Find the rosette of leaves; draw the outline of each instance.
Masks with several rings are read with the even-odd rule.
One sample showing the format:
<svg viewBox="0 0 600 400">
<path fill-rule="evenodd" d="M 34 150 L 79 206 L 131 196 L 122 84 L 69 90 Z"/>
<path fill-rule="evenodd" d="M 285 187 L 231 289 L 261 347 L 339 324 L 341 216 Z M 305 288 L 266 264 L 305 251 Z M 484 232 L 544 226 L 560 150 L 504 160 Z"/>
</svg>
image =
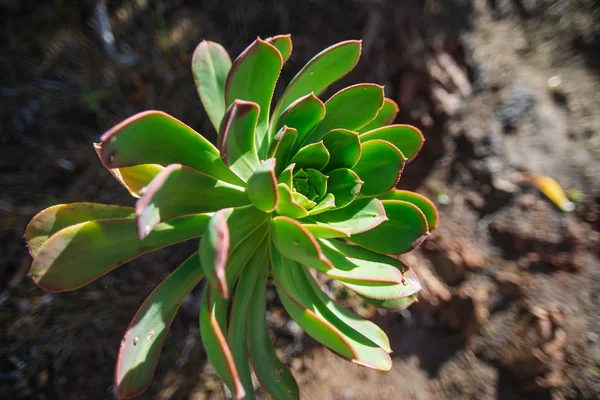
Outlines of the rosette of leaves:
<svg viewBox="0 0 600 400">
<path fill-rule="evenodd" d="M 198 250 L 170 274 L 147 298 L 124 334 L 115 375 L 120 399 L 139 395 L 149 385 L 169 327 L 182 301 L 206 277 L 199 318 L 201 338 L 211 363 L 236 398 L 253 398 L 252 371 L 266 392 L 276 399 L 298 398 L 298 388 L 290 371 L 277 357 L 269 336 L 265 316 L 267 282 L 272 280 L 285 310 L 307 333 L 334 352 L 360 366 L 386 371 L 391 367 L 389 339 L 378 326 L 347 311 L 323 293 L 315 278 L 319 273 L 337 281 L 376 306 L 388 309 L 402 309 L 414 302 L 421 287 L 414 271 L 389 254 L 406 253 L 421 243 L 437 223 L 437 213 L 431 202 L 418 194 L 394 189 L 405 164 L 417 154 L 424 140 L 420 132 L 412 126 L 391 124 L 398 110 L 394 101 L 385 98 L 383 87 L 373 84 L 357 84 L 339 91 L 323 102 L 320 97 L 327 87 L 351 71 L 360 58 L 361 41 L 347 41 L 329 47 L 310 60 L 289 83 L 272 108 L 272 97 L 281 69 L 293 50 L 289 34 L 253 42 L 233 63 L 222 45 L 203 40 L 194 52 L 192 70 L 201 101 L 219 136 L 216 147 L 189 126 L 160 111 L 143 112 L 126 120 L 105 133 L 95 148 L 104 165 L 137 201 L 134 207 L 83 203 L 52 206 L 35 216 L 24 233 L 34 260 L 29 275 L 38 286 L 52 292 L 78 289 L 137 256 L 178 242 L 201 237 Z"/>
</svg>

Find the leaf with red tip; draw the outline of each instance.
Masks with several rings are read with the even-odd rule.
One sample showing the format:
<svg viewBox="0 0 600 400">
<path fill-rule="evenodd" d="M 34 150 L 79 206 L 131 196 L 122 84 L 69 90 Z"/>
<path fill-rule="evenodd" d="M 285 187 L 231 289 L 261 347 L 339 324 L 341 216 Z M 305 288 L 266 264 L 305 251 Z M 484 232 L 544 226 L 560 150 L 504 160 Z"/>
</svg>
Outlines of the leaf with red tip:
<svg viewBox="0 0 600 400">
<path fill-rule="evenodd" d="M 225 298 L 229 298 L 229 294 L 225 270 L 228 261 L 228 257 L 230 246 L 230 238 L 227 218 L 232 214 L 233 208 L 218 210 L 211 218 L 200 242 L 200 247 L 199 256 L 208 280 L 213 287 L 219 290 L 220 295 Z"/>
<path fill-rule="evenodd" d="M 383 140 L 393 144 L 398 149 L 399 149 L 408 161 L 413 160 L 422 147 L 424 140 L 423 134 L 415 127 L 408 125 L 389 125 L 365 132 L 359 136 L 361 143 L 372 140 Z"/>
<path fill-rule="evenodd" d="M 323 135 L 323 142 L 331 156 L 328 164 L 325 169 L 325 171 L 330 171 L 339 168 L 350 168 L 354 167 L 360 158 L 361 154 L 361 147 L 359 138 L 357 133 L 343 129 L 335 129 Z"/>
<path fill-rule="evenodd" d="M 335 94 L 325 103 L 326 113 L 323 119 L 306 138 L 304 143 L 308 144 L 320 141 L 326 133 L 334 129 L 343 129 L 355 131 L 373 120 L 382 106 L 384 101 L 383 87 L 375 84 L 357 84 L 341 90 Z"/>
<path fill-rule="evenodd" d="M 269 144 L 269 138 L 267 134 L 270 106 L 275 86 L 281 70 L 283 62 L 280 52 L 272 45 L 258 38 L 240 54 L 234 62 L 227 78 L 225 89 L 225 96 L 227 107 L 237 99 L 254 102 L 258 104 L 260 111 L 256 128 L 255 145 L 259 158 L 263 159 L 267 152 Z"/>
<path fill-rule="evenodd" d="M 200 236 L 204 231 L 210 218 L 206 213 L 176 218 L 158 225 L 144 241 L 138 240 L 135 219 L 107 219 L 80 223 L 63 229 L 54 234 L 42 247 L 32 265 L 29 275 L 37 285 L 48 291 L 57 292 L 77 289 L 102 276 L 117 267 L 145 253 L 179 242 Z"/>
<path fill-rule="evenodd" d="M 36 258 L 41 248 L 52 235 L 61 230 L 70 226 L 89 221 L 108 219 L 125 218 L 129 218 L 133 219 L 135 215 L 134 209 L 130 207 L 81 202 L 81 203 L 62 204 L 49 207 L 38 213 L 28 224 L 24 234 L 29 251 L 33 258 Z"/>
<path fill-rule="evenodd" d="M 285 126 L 291 127 L 297 130 L 298 134 L 297 146 L 293 149 L 297 149 L 304 140 L 308 134 L 318 123 L 322 121 L 325 115 L 325 104 L 320 100 L 312 92 L 294 101 L 288 106 L 278 119 L 272 126 L 277 130 Z"/>
<path fill-rule="evenodd" d="M 219 131 L 220 124 L 226 109 L 224 93 L 226 80 L 232 63 L 227 51 L 219 44 L 214 42 L 203 40 L 196 48 L 192 57 L 192 72 L 198 93 L 205 110 L 217 132 Z"/>
<path fill-rule="evenodd" d="M 276 174 L 280 174 L 288 165 L 288 161 L 295 143 L 299 134 L 296 129 L 283 126 L 275 135 L 271 144 L 271 148 L 268 154 L 268 156 L 276 159 L 276 166 L 275 170 Z"/>
<path fill-rule="evenodd" d="M 325 212 L 310 218 L 317 223 L 326 225 L 330 227 L 346 230 L 352 235 L 365 232 L 376 227 L 388 219 L 382 204 L 378 199 L 358 199 L 346 207 Z"/>
<path fill-rule="evenodd" d="M 364 197 L 374 197 L 385 193 L 393 189 L 399 180 L 406 160 L 402 153 L 398 149 L 388 142 L 381 140 L 373 140 L 362 143 L 362 154 L 360 159 L 353 169 L 364 182 L 361 189 L 360 195 Z"/>
<path fill-rule="evenodd" d="M 328 193 L 319 203 L 308 212 L 308 215 L 312 216 L 313 215 L 317 215 L 333 209 L 335 208 L 335 201 L 336 201 L 335 197 L 332 193 Z"/>
<path fill-rule="evenodd" d="M 425 216 L 427 220 L 428 227 L 429 233 L 438 227 L 438 213 L 434 203 L 422 195 L 414 192 L 403 190 L 393 190 L 380 197 L 381 200 L 395 200 L 406 201 L 413 204 L 418 207 Z"/>
<path fill-rule="evenodd" d="M 254 172 L 248 181 L 248 186 L 246 190 L 246 194 L 254 206 L 260 210 L 266 212 L 270 212 L 274 211 L 278 204 L 279 196 L 277 188 L 277 181 L 275 171 L 275 166 L 276 162 L 275 158 L 271 158 L 264 161 Z"/>
<path fill-rule="evenodd" d="M 333 268 L 332 263 L 323 254 L 317 241 L 312 234 L 297 221 L 291 218 L 284 216 L 277 216 L 271 220 L 271 235 L 273 242 L 277 248 L 284 256 L 323 271 Z"/>
<path fill-rule="evenodd" d="M 293 218 L 301 218 L 305 217 L 309 215 L 308 211 L 303 207 L 294 199 L 293 194 L 291 190 L 287 184 L 283 183 L 279 183 L 277 186 L 279 200 L 275 211 L 279 214 Z"/>
<path fill-rule="evenodd" d="M 391 124 L 395 119 L 399 111 L 399 108 L 396 102 L 389 98 L 385 98 L 384 103 L 374 120 L 373 120 L 363 127 L 358 130 L 358 133 L 364 133 Z"/>
<path fill-rule="evenodd" d="M 136 204 L 137 229 L 140 239 L 145 238 L 154 228 L 159 223 L 174 217 L 192 214 L 214 212 L 222 208 L 240 206 L 250 203 L 242 187 L 232 185 L 178 164 L 172 164 L 159 173 L 147 188 L 143 196 Z"/>
<path fill-rule="evenodd" d="M 280 53 L 282 57 L 283 65 L 287 61 L 292 52 L 293 47 L 290 33 L 285 35 L 278 35 L 265 39 L 265 43 L 266 42 L 274 46 Z"/>
<path fill-rule="evenodd" d="M 228 305 L 228 301 L 218 295 L 217 290 L 208 285 L 204 289 L 200 310 L 200 334 L 203 345 L 207 355 L 211 363 L 221 378 L 229 388 L 236 399 L 243 399 L 246 394 L 243 383 L 240 379 L 238 371 L 236 367 L 232 353 L 225 336 L 227 329 L 226 321 Z"/>
<path fill-rule="evenodd" d="M 159 111 L 147 111 L 135 115 L 117 125 L 102 135 L 99 152 L 100 157 L 104 165 L 109 169 L 127 167 L 143 164 L 155 164 L 166 165 L 178 163 L 229 183 L 242 185 L 243 181 L 227 168 L 220 156 L 219 151 L 206 139 L 187 125 L 167 114 Z"/>
<path fill-rule="evenodd" d="M 376 227 L 366 232 L 351 236 L 348 240 L 365 248 L 379 253 L 388 254 L 398 254 L 410 251 L 422 243 L 425 238 L 429 235 L 426 218 L 418 207 L 411 203 L 403 201 L 391 200 L 382 201 L 388 220 L 382 223 Z"/>
<path fill-rule="evenodd" d="M 121 399 L 134 397 L 145 391 L 151 381 L 170 326 L 179 308 L 187 296 L 204 277 L 198 254 L 194 253 L 154 289 L 141 306 L 128 327 L 121 344 L 116 370 L 116 378 L 118 397 Z"/>
<path fill-rule="evenodd" d="M 358 196 L 364 183 L 358 175 L 352 170 L 345 168 L 339 168 L 328 173 L 327 191 L 335 197 L 335 208 L 342 208 L 352 203 Z"/>
<path fill-rule="evenodd" d="M 281 97 L 274 110 L 274 118 L 276 121 L 283 111 L 292 103 L 296 100 L 310 93 L 315 93 L 317 96 L 325 90 L 331 84 L 344 76 L 354 68 L 359 59 L 361 51 L 361 41 L 351 40 L 336 44 L 322 51 L 313 57 L 291 81 Z"/>
</svg>

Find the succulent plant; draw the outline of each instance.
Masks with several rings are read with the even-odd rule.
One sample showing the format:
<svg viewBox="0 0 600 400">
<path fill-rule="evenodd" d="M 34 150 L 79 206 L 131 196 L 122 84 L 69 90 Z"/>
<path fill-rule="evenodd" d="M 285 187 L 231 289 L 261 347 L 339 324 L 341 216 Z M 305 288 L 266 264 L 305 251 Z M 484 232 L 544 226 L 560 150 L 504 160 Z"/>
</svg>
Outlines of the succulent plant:
<svg viewBox="0 0 600 400">
<path fill-rule="evenodd" d="M 202 103 L 219 136 L 217 148 L 190 127 L 161 111 L 147 111 L 133 116 L 105 133 L 95 148 L 103 164 L 137 201 L 134 207 L 85 203 L 57 205 L 41 211 L 27 226 L 25 237 L 34 260 L 29 274 L 36 284 L 49 292 L 76 290 L 139 255 L 182 241 L 202 237 L 197 250 L 150 294 L 132 321 L 121 344 L 116 371 L 119 398 L 129 398 L 142 392 L 149 385 L 171 322 L 185 297 L 206 277 L 200 308 L 200 333 L 208 358 L 235 398 L 253 398 L 251 369 L 266 392 L 276 399 L 299 398 L 298 387 L 288 368 L 277 357 L 266 325 L 266 284 L 271 278 L 286 312 L 311 336 L 337 354 L 361 366 L 386 371 L 391 368 L 390 345 L 385 333 L 375 323 L 357 317 L 325 295 L 315 277 L 320 275 L 336 280 L 375 306 L 393 310 L 402 309 L 414 302 L 421 287 L 414 271 L 389 254 L 405 253 L 418 246 L 437 224 L 437 211 L 430 201 L 418 194 L 395 189 L 404 165 L 414 157 L 422 146 L 423 136 L 415 127 L 391 124 L 398 111 L 397 104 L 385 97 L 383 87 L 373 84 L 359 84 L 340 90 L 323 103 L 317 96 L 355 67 L 361 52 L 361 41 L 346 41 L 325 49 L 306 64 L 292 79 L 271 112 L 271 101 L 280 71 L 293 50 L 289 34 L 255 41 L 232 63 L 224 47 L 209 41 L 200 42 L 193 56 L 192 71 Z"/>
</svg>

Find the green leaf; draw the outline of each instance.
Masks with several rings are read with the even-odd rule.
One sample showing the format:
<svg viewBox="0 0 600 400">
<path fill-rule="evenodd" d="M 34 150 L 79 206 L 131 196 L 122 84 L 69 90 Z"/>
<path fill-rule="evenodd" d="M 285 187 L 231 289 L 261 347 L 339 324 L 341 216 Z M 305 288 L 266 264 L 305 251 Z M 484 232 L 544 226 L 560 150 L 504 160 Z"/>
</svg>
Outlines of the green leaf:
<svg viewBox="0 0 600 400">
<path fill-rule="evenodd" d="M 274 211 L 278 203 L 279 194 L 277 188 L 277 181 L 275 173 L 275 166 L 276 162 L 275 158 L 270 158 L 262 163 L 254 172 L 248 181 L 248 186 L 246 192 L 248 197 L 254 205 L 256 207 L 262 211 L 269 212 Z"/>
<path fill-rule="evenodd" d="M 421 132 L 415 127 L 408 125 L 390 125 L 365 132 L 359 136 L 361 143 L 375 139 L 382 140 L 389 142 L 399 149 L 406 158 L 410 161 L 418 154 L 424 142 L 424 138 Z"/>
<path fill-rule="evenodd" d="M 310 217 L 319 224 L 323 224 L 336 229 L 346 230 L 352 235 L 367 231 L 376 227 L 388 219 L 386 216 L 384 208 L 381 202 L 377 199 L 358 199 L 346 207 L 325 212 L 316 216 Z"/>
<path fill-rule="evenodd" d="M 315 206 L 316 202 L 310 200 L 303 195 L 297 192 L 292 192 L 292 196 L 295 202 L 297 203 L 305 209 L 309 209 Z"/>
<path fill-rule="evenodd" d="M 327 183 L 328 177 L 323 174 L 315 169 L 308 168 L 304 170 L 306 173 L 308 178 L 309 190 L 312 188 L 314 191 L 314 199 L 311 195 L 311 199 L 315 200 L 315 201 L 320 199 L 326 195 L 327 189 Z"/>
<path fill-rule="evenodd" d="M 366 232 L 351 236 L 350 241 L 370 250 L 381 253 L 388 254 L 396 254 L 408 252 L 422 243 L 425 238 L 429 235 L 426 218 L 418 207 L 408 202 L 393 200 L 382 201 L 388 220 L 382 223 L 376 227 Z"/>
<path fill-rule="evenodd" d="M 230 245 L 230 241 L 229 228 L 227 223 L 227 219 L 234 210 L 230 208 L 228 209 L 222 209 L 216 212 L 211 218 L 200 242 L 199 257 L 208 280 L 212 286 L 217 289 L 222 297 L 228 298 L 229 294 L 225 271 L 228 260 Z"/>
<path fill-rule="evenodd" d="M 426 218 L 429 232 L 430 232 L 437 228 L 438 224 L 438 213 L 434 204 L 427 198 L 417 193 L 404 190 L 393 190 L 380 197 L 381 200 L 396 200 L 405 201 L 413 204 L 419 208 Z"/>
<path fill-rule="evenodd" d="M 38 256 L 40 249 L 53 234 L 67 227 L 89 221 L 108 219 L 125 218 L 129 218 L 133 219 L 135 215 L 134 209 L 130 207 L 81 202 L 82 203 L 62 204 L 49 207 L 38 213 L 29 223 L 26 228 L 24 235 L 30 253 L 34 259 Z"/>
<path fill-rule="evenodd" d="M 207 140 L 191 128 L 180 121 L 160 111 L 147 111 L 135 115 L 117 125 L 102 135 L 99 152 L 100 157 L 104 165 L 109 169 L 133 166 L 143 164 L 155 164 L 166 165 L 178 163 L 197 170 L 203 173 L 233 184 L 242 185 L 243 181 L 227 168 L 221 158 L 218 150 Z"/>
<path fill-rule="evenodd" d="M 248 320 L 248 348 L 251 362 L 257 378 L 261 385 L 270 396 L 274 399 L 287 399 L 291 400 L 299 398 L 299 390 L 296 382 L 293 376 L 285 364 L 280 361 L 270 340 L 265 318 L 267 301 L 265 275 L 267 268 L 263 268 L 257 282 L 251 298 Z"/>
<path fill-rule="evenodd" d="M 309 211 L 308 215 L 317 215 L 335 208 L 335 197 L 332 193 L 328 193 L 318 204 Z M 303 217 L 298 217 L 301 218 Z"/>
<path fill-rule="evenodd" d="M 326 133 L 334 129 L 343 129 L 355 131 L 368 123 L 375 118 L 384 101 L 383 87 L 375 84 L 358 84 L 341 90 L 335 94 L 325 103 L 326 113 L 323 119 L 306 138 L 304 143 L 313 143 L 321 140 Z"/>
<path fill-rule="evenodd" d="M 151 292 L 135 315 L 128 328 L 121 343 L 116 370 L 117 389 L 119 398 L 130 398 L 138 395 L 144 391 L 150 384 L 170 326 L 180 306 L 188 295 L 204 276 L 198 253 L 194 253 Z"/>
<path fill-rule="evenodd" d="M 258 104 L 252 102 L 240 100 L 235 100 L 229 107 L 226 113 L 220 128 L 218 141 L 221 157 L 225 163 L 235 174 L 246 182 L 256 167 L 260 164 L 255 147 L 255 132 L 257 124 L 257 119 L 259 115 L 259 108 Z"/>
<path fill-rule="evenodd" d="M 328 151 L 331 156 L 328 164 L 324 170 L 329 171 L 339 168 L 350 168 L 354 167 L 360 158 L 361 154 L 361 147 L 359 138 L 357 133 L 343 129 L 335 129 L 323 135 L 323 142 Z"/>
<path fill-rule="evenodd" d="M 243 383 L 240 379 L 231 351 L 224 334 L 227 330 L 226 323 L 226 317 L 228 306 L 228 301 L 218 295 L 217 290 L 210 287 L 211 286 L 205 286 L 200 311 L 200 334 L 203 345 L 207 355 L 211 363 L 221 378 L 229 388 L 236 399 L 243 399 L 246 394 Z"/>
<path fill-rule="evenodd" d="M 323 224 L 315 223 L 309 223 L 313 221 L 307 218 L 306 222 L 302 221 L 302 226 L 316 238 L 346 238 L 350 236 L 350 228 L 346 227 L 335 227 Z"/>
<path fill-rule="evenodd" d="M 283 62 L 281 53 L 272 45 L 258 38 L 247 48 L 242 52 L 234 62 L 227 78 L 225 89 L 225 96 L 227 107 L 237 99 L 249 101 L 257 103 L 261 109 L 256 128 L 255 146 L 261 159 L 266 155 L 269 144 L 267 133 L 270 106 L 275 86 L 279 76 Z"/>
<path fill-rule="evenodd" d="M 294 101 L 310 93 L 314 93 L 318 96 L 322 92 L 331 84 L 344 76 L 352 70 L 358 62 L 361 51 L 361 42 L 352 40 L 339 43 L 324 50 L 312 58 L 292 80 L 284 92 L 276 106 L 274 112 L 274 118 L 276 121 L 283 111 Z"/>
<path fill-rule="evenodd" d="M 232 307 L 230 313 L 228 339 L 231 348 L 234 361 L 241 379 L 248 395 L 253 393 L 251 373 L 249 362 L 247 332 L 249 308 L 252 296 L 262 271 L 267 264 L 269 259 L 268 246 L 266 239 L 255 252 L 241 272 L 240 283 L 237 287 Z"/>
<path fill-rule="evenodd" d="M 243 188 L 220 181 L 212 177 L 178 164 L 174 164 L 167 167 L 160 172 L 146 189 L 144 195 L 136 202 L 136 214 L 138 234 L 140 239 L 144 239 L 154 228 L 159 223 L 175 217 L 192 214 L 214 212 L 222 208 L 240 206 L 249 204 L 248 198 L 244 192 Z"/>
<path fill-rule="evenodd" d="M 323 254 L 317 241 L 312 234 L 297 221 L 291 218 L 284 216 L 277 216 L 271 220 L 271 235 L 273 242 L 277 248 L 284 256 L 322 271 L 326 271 L 334 267 L 332 264 Z"/>
<path fill-rule="evenodd" d="M 292 52 L 293 47 L 290 34 L 285 35 L 279 35 L 275 36 L 265 39 L 265 43 L 266 42 L 274 46 L 280 53 L 282 57 L 283 65 L 287 61 Z"/>
<path fill-rule="evenodd" d="M 289 164 L 279 176 L 278 179 L 278 183 L 283 183 L 289 187 L 290 189 L 293 185 L 293 171 L 295 167 L 295 164 Z"/>
<path fill-rule="evenodd" d="M 362 154 L 360 160 L 353 169 L 364 182 L 361 190 L 360 195 L 364 197 L 381 195 L 393 189 L 399 180 L 406 159 L 398 149 L 388 142 L 380 140 L 373 140 L 362 143 Z"/>
<path fill-rule="evenodd" d="M 291 103 L 272 126 L 278 130 L 285 126 L 292 127 L 298 131 L 298 136 L 297 145 L 294 147 L 295 151 L 304 140 L 308 134 L 318 123 L 322 121 L 325 115 L 325 105 L 312 92 Z"/>
<path fill-rule="evenodd" d="M 293 218 L 302 218 L 308 216 L 308 211 L 303 207 L 294 199 L 293 194 L 291 190 L 287 184 L 283 183 L 279 183 L 277 187 L 279 199 L 276 209 L 277 214 L 287 216 Z"/>
<path fill-rule="evenodd" d="M 326 166 L 329 161 L 330 157 L 329 153 L 324 145 L 322 141 L 316 143 L 312 143 L 301 148 L 293 157 L 291 163 L 295 163 L 298 168 L 311 168 L 319 170 Z"/>
<path fill-rule="evenodd" d="M 422 288 L 416 275 L 413 270 L 408 270 L 403 275 L 403 282 L 398 284 L 390 285 L 382 285 L 378 286 L 368 285 L 361 285 L 341 282 L 347 287 L 364 297 L 379 300 L 384 300 L 391 301 L 416 295 Z M 392 307 L 393 303 L 386 304 L 382 303 L 387 307 Z"/>
<path fill-rule="evenodd" d="M 374 120 L 370 122 L 366 125 L 358 130 L 358 133 L 364 133 L 387 125 L 392 123 L 395 119 L 398 113 L 399 108 L 395 101 L 388 98 L 384 98 L 384 103 Z"/>
<path fill-rule="evenodd" d="M 268 154 L 269 157 L 274 157 L 276 160 L 276 166 L 275 170 L 277 174 L 280 174 L 287 165 L 288 167 L 288 160 L 294 145 L 298 136 L 296 129 L 283 126 L 275 135 L 271 145 L 271 149 Z"/>
<path fill-rule="evenodd" d="M 373 299 L 363 296 L 362 297 L 368 302 L 374 305 L 375 307 L 393 311 L 399 311 L 407 309 L 409 306 L 418 301 L 418 293 L 413 295 L 402 298 L 391 300 L 383 300 Z"/>
<path fill-rule="evenodd" d="M 192 71 L 197 90 L 204 108 L 217 132 L 219 128 L 226 109 L 225 100 L 225 84 L 232 62 L 226 50 L 219 44 L 214 42 L 203 40 L 196 48 L 193 54 L 192 61 Z"/>
<path fill-rule="evenodd" d="M 200 236 L 204 231 L 210 218 L 208 214 L 199 214 L 172 219 L 156 226 L 154 230 L 143 242 L 138 239 L 135 219 L 107 219 L 80 223 L 63 229 L 54 234 L 42 247 L 32 265 L 29 275 L 37 285 L 50 292 L 57 292 L 77 289 L 102 276 L 118 266 L 143 254 L 172 244 Z"/>
<path fill-rule="evenodd" d="M 353 202 L 361 191 L 361 188 L 364 183 L 354 171 L 344 168 L 339 168 L 328 173 L 327 189 L 329 193 L 333 194 L 335 197 L 335 208 L 342 208 Z"/>
</svg>

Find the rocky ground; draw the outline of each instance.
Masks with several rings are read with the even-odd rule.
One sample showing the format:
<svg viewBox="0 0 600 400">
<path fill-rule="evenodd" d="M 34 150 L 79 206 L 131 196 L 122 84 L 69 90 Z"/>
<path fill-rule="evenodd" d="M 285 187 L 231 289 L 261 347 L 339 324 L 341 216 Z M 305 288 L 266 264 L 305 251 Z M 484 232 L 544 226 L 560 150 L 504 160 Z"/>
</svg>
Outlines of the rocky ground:
<svg viewBox="0 0 600 400">
<path fill-rule="evenodd" d="M 306 399 L 600 399 L 600 132 L 600 8 L 594 0 L 478 0 L 328 1 L 259 3 L 224 1 L 188 2 L 110 1 L 107 9 L 117 46 L 98 39 L 99 19 L 93 0 L 75 8 L 58 1 L 2 1 L 0 50 L 0 247 L 0 399 L 105 399 L 114 397 L 113 372 L 118 347 L 129 320 L 150 290 L 192 251 L 192 242 L 136 260 L 79 291 L 54 295 L 42 293 L 24 276 L 31 262 L 21 238 L 26 222 L 40 209 L 51 204 L 81 200 L 126 204 L 132 202 L 96 160 L 91 144 L 101 132 L 134 112 L 151 108 L 163 109 L 210 136 L 211 127 L 197 99 L 188 65 L 195 45 L 204 37 L 223 43 L 234 55 L 255 37 L 291 31 L 296 50 L 281 79 L 287 80 L 319 49 L 346 38 L 364 38 L 363 60 L 344 83 L 372 81 L 381 83 L 402 108 L 397 121 L 421 127 L 427 140 L 421 155 L 406 168 L 399 187 L 414 189 L 434 199 L 440 211 L 440 227 L 418 250 L 401 258 L 416 269 L 425 287 L 418 303 L 402 313 L 380 313 L 326 281 L 323 285 L 349 307 L 386 328 L 392 342 L 395 365 L 389 374 L 368 371 L 339 359 L 312 341 L 288 318 L 272 290 L 268 317 L 280 355 L 291 365 Z M 197 293 L 189 297 L 175 320 L 151 388 L 141 398 L 176 399 L 215 399 L 228 397 L 205 357 L 197 331 Z M 552 177 L 567 191 L 575 206 L 572 213 L 563 212 L 533 185 L 536 176 Z"/>
</svg>

